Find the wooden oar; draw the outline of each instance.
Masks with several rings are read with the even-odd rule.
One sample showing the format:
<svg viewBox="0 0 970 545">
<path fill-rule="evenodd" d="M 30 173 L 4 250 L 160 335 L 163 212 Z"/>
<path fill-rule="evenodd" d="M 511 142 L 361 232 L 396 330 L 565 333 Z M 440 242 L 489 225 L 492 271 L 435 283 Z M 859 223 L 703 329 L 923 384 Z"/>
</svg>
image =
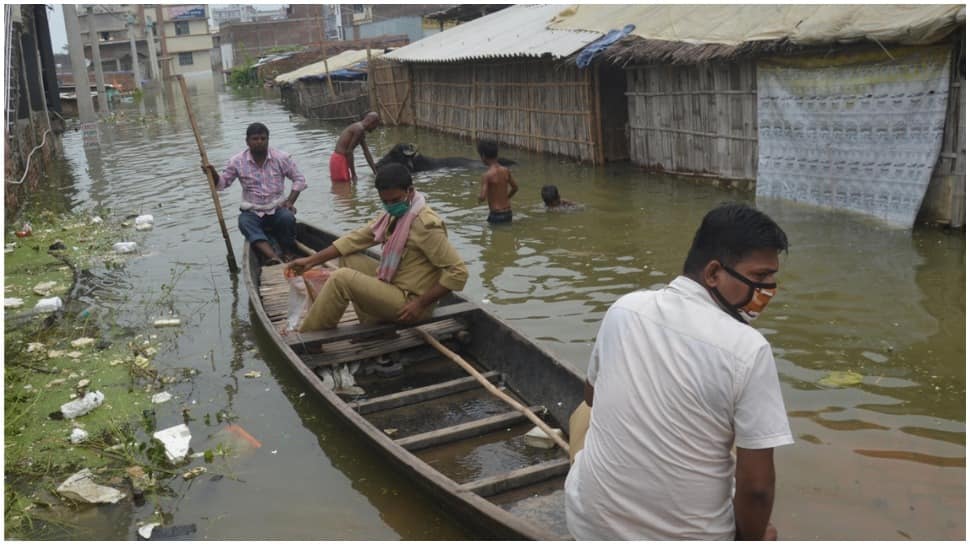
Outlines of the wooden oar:
<svg viewBox="0 0 970 545">
<path fill-rule="evenodd" d="M 568 454 L 569 450 L 569 445 L 534 413 L 530 409 L 503 392 L 495 386 L 479 372 L 460 356 L 446 347 L 421 327 L 415 327 L 414 329 L 430 344 L 440 352 L 460 366 L 481 384 L 491 393 L 501 399 L 521 413 L 544 432 L 561 448 Z"/>
<path fill-rule="evenodd" d="M 171 76 L 178 80 L 187 110 L 189 118 L 200 153 L 202 164 L 205 168 L 211 195 L 219 223 L 226 246 L 227 250 L 227 257 L 229 268 L 232 273 L 238 273 L 238 268 L 223 215 L 220 202 L 216 188 L 216 182 L 212 170 L 208 168 L 209 164 L 206 151 L 201 138 L 190 102 L 188 91 L 184 77 L 180 74 Z"/>
</svg>

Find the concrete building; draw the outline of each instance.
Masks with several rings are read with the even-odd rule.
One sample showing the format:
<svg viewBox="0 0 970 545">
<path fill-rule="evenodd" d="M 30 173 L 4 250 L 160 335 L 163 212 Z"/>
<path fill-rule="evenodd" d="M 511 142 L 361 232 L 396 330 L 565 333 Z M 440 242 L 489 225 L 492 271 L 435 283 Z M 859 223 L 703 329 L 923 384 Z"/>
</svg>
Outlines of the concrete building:
<svg viewBox="0 0 970 545">
<path fill-rule="evenodd" d="M 161 23 L 157 26 L 161 42 L 161 59 L 163 75 L 167 69 L 170 74 L 188 74 L 210 73 L 212 69 L 212 57 L 213 39 L 208 26 L 208 4 L 183 4 L 181 5 L 159 5 L 154 8 L 156 19 Z"/>
<path fill-rule="evenodd" d="M 253 22 L 255 19 L 257 11 L 252 5 L 231 4 L 227 5 L 212 5 L 211 10 L 213 20 L 217 28 L 226 23 Z"/>
<path fill-rule="evenodd" d="M 117 73 L 134 73 L 128 27 L 132 26 L 137 54 L 137 60 L 142 80 L 156 79 L 156 75 L 152 73 L 150 59 L 148 35 L 146 31 L 146 13 L 144 5 L 124 4 L 81 4 L 77 7 L 82 39 L 85 45 L 84 52 L 86 58 L 93 59 L 89 29 L 92 24 L 98 39 L 102 68 L 106 75 Z"/>
</svg>

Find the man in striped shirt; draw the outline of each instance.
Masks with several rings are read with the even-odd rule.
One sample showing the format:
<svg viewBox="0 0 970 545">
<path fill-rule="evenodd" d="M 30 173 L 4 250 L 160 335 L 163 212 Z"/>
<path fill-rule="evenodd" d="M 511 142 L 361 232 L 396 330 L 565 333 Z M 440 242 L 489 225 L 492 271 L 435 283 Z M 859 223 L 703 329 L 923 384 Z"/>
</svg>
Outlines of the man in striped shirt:
<svg viewBox="0 0 970 545">
<path fill-rule="evenodd" d="M 204 165 L 217 181 L 216 188 L 221 191 L 227 188 L 238 178 L 243 189 L 238 225 L 245 238 L 263 258 L 265 265 L 279 264 L 295 257 L 296 209 L 294 204 L 302 190 L 306 188 L 306 180 L 288 153 L 269 147 L 269 130 L 263 123 L 250 124 L 246 132 L 247 149 L 231 157 L 221 174 L 217 174 L 214 165 Z M 279 257 L 267 236 L 267 231 L 273 234 L 284 255 Z M 289 195 L 284 197 L 284 177 L 293 181 Z"/>
</svg>

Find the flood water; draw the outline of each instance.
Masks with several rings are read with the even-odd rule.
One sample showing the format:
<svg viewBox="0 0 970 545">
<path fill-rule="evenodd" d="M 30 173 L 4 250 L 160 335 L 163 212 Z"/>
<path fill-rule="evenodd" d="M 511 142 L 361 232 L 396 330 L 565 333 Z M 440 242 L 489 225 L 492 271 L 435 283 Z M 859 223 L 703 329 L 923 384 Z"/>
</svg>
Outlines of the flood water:
<svg viewBox="0 0 970 545">
<path fill-rule="evenodd" d="M 198 452 L 219 442 L 217 414 L 226 414 L 263 444 L 224 463 L 222 480 L 173 481 L 173 494 L 136 509 L 130 504 L 79 511 L 71 537 L 93 539 L 128 539 L 157 506 L 174 525 L 197 524 L 196 539 L 457 539 L 476 538 L 337 421 L 297 378 L 254 324 L 243 284 L 228 274 L 223 243 L 180 94 L 163 98 L 149 92 L 143 105 L 121 105 L 127 119 L 101 125 L 100 146 L 85 146 L 80 131 L 64 134 L 65 177 L 36 198 L 54 208 L 97 210 L 116 219 L 135 212 L 155 215 L 155 230 L 134 235 L 143 251 L 122 269 L 98 269 L 84 297 L 123 325 L 146 332 L 160 302 L 183 319 L 181 330 L 160 332 L 164 345 L 156 365 L 199 369 L 197 380 L 174 391 L 181 403 L 158 410 L 158 428 L 181 423 L 181 406 L 191 409 L 193 448 Z M 773 521 L 784 539 L 963 539 L 965 535 L 965 238 L 935 230 L 897 231 L 860 217 L 777 202 L 758 202 L 788 233 L 792 250 L 783 258 L 779 294 L 756 325 L 773 344 L 796 445 L 776 450 L 777 492 Z M 513 203 L 515 222 L 489 228 L 485 206 L 476 205 L 479 172 L 451 171 L 418 175 L 415 182 L 448 225 L 449 235 L 471 271 L 465 293 L 583 372 L 603 312 L 622 294 L 672 280 L 680 269 L 693 233 L 706 210 L 725 200 L 754 201 L 754 196 L 646 174 L 627 164 L 592 167 L 510 148 L 502 154 L 519 162 L 513 172 L 521 188 Z M 341 126 L 306 120 L 285 110 L 270 90 L 237 94 L 205 78 L 188 81 L 210 161 L 219 166 L 242 148 L 247 124 L 258 120 L 270 126 L 270 144 L 293 155 L 310 184 L 297 203 L 301 219 L 338 232 L 358 226 L 378 213 L 379 203 L 366 165 L 358 184 L 342 189 L 330 186 L 327 161 Z M 382 153 L 397 142 L 417 142 L 424 155 L 476 157 L 472 143 L 424 130 L 406 127 L 377 129 L 369 138 L 372 149 Z M 569 213 L 546 213 L 538 196 L 541 185 L 556 183 L 565 198 L 583 203 L 585 209 Z M 242 257 L 242 238 L 235 223 L 241 193 L 237 184 L 220 196 L 237 257 Z M 818 383 L 832 371 L 853 371 L 864 376 L 861 384 L 836 389 Z M 243 378 L 248 371 L 261 371 L 261 379 Z"/>
</svg>

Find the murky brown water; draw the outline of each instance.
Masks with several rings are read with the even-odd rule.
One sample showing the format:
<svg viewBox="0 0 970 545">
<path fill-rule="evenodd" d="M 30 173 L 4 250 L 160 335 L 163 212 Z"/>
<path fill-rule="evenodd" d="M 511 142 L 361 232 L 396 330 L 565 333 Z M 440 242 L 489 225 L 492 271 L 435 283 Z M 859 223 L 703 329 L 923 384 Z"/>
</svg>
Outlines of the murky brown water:
<svg viewBox="0 0 970 545">
<path fill-rule="evenodd" d="M 899 232 L 858 217 L 776 202 L 758 202 L 788 232 L 792 251 L 783 260 L 780 293 L 757 325 L 773 343 L 797 445 L 777 450 L 778 492 L 773 519 L 785 539 L 962 539 L 965 534 L 965 239 L 935 231 Z M 197 539 L 448 539 L 473 537 L 334 419 L 275 355 L 266 337 L 253 328 L 245 292 L 226 272 L 224 248 L 180 96 L 170 101 L 148 96 L 143 110 L 167 116 L 158 122 L 140 123 L 138 106 L 127 106 L 128 120 L 102 126 L 101 147 L 83 147 L 80 132 L 64 135 L 70 180 L 37 198 L 63 208 L 110 208 L 111 214 L 152 213 L 157 223 L 140 243 L 148 254 L 132 260 L 123 271 L 98 271 L 97 304 L 120 306 L 119 319 L 137 328 L 147 321 L 143 304 L 178 279 L 172 305 L 185 325 L 158 361 L 202 370 L 193 390 L 182 392 L 197 417 L 191 424 L 196 451 L 218 438 L 219 423 L 205 424 L 200 415 L 226 411 L 264 446 L 231 460 L 231 478 L 192 481 L 156 503 L 178 524 L 197 524 Z M 450 237 L 470 266 L 471 277 L 464 292 L 582 370 L 604 311 L 621 294 L 674 279 L 701 216 L 720 201 L 754 197 L 696 184 L 649 176 L 626 164 L 596 168 L 516 150 L 502 152 L 521 164 L 513 171 L 522 189 L 513 201 L 515 223 L 492 228 L 483 221 L 488 211 L 476 204 L 478 173 L 465 170 L 419 175 L 416 182 L 449 225 Z M 345 192 L 335 192 L 328 179 L 327 160 L 340 127 L 308 121 L 286 112 L 274 96 L 228 94 L 207 80 L 189 82 L 211 162 L 220 164 L 243 147 L 246 124 L 261 120 L 271 128 L 271 145 L 292 153 L 311 184 L 298 203 L 300 218 L 339 232 L 359 225 L 379 211 L 369 175 Z M 151 506 L 106 508 L 79 513 L 75 537 L 113 539 L 132 538 L 136 522 L 151 514 Z M 371 145 L 382 152 L 398 141 L 416 142 L 427 156 L 474 155 L 473 144 L 415 128 L 386 128 L 372 134 Z M 564 197 L 586 205 L 576 213 L 548 213 L 541 206 L 539 187 L 555 182 Z M 235 222 L 240 189 L 233 187 L 221 197 L 238 257 L 243 253 Z M 861 385 L 828 389 L 817 382 L 833 371 L 855 371 L 865 376 Z M 181 421 L 176 407 L 157 417 L 161 428 Z M 260 380 L 242 378 L 249 369 L 263 372 Z"/>
</svg>

